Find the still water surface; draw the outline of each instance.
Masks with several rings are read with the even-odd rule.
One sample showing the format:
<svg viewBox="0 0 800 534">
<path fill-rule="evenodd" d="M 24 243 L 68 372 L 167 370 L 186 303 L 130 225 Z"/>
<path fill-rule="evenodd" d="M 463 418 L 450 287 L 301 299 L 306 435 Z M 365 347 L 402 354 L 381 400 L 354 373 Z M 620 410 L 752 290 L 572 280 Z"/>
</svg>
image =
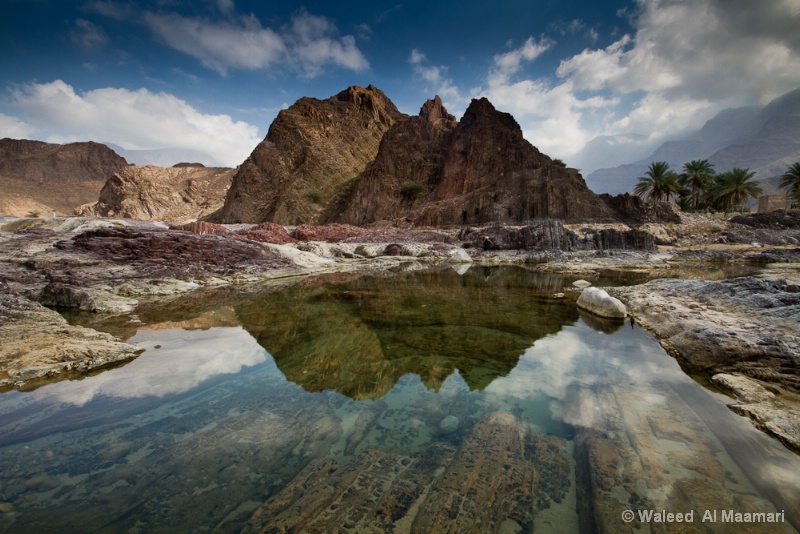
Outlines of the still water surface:
<svg viewBox="0 0 800 534">
<path fill-rule="evenodd" d="M 575 292 L 556 297 L 572 281 L 520 268 L 473 268 L 462 274 L 449 270 L 309 282 L 286 289 L 195 296 L 170 305 L 138 310 L 137 314 L 102 326 L 146 350 L 130 364 L 79 380 L 51 384 L 33 391 L 0 394 L 0 532 L 238 532 L 245 528 L 265 532 L 304 527 L 309 532 L 362 531 L 546 532 L 643 531 L 795 532 L 800 501 L 799 459 L 726 408 L 727 399 L 694 383 L 649 335 L 629 323 L 604 323 L 576 311 Z M 778 524 L 703 523 L 703 514 L 714 510 L 771 514 Z M 692 525 L 641 521 L 639 511 L 694 512 Z M 623 522 L 625 510 L 634 511 L 634 522 Z"/>
</svg>

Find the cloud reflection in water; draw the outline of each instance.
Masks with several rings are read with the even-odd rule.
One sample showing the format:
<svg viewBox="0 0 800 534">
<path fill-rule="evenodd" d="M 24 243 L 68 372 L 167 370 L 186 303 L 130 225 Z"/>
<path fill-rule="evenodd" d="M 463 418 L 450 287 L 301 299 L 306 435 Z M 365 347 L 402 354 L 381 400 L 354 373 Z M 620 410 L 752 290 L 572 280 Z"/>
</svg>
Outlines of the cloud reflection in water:
<svg viewBox="0 0 800 534">
<path fill-rule="evenodd" d="M 268 360 L 268 353 L 241 327 L 217 327 L 204 330 L 171 329 L 167 330 L 141 330 L 127 342 L 146 349 L 144 353 L 127 365 L 78 381 L 63 381 L 36 390 L 35 395 L 81 406 L 98 396 L 124 398 L 159 397 L 188 391 L 215 375 L 239 373 L 243 368 L 259 364 Z"/>
</svg>

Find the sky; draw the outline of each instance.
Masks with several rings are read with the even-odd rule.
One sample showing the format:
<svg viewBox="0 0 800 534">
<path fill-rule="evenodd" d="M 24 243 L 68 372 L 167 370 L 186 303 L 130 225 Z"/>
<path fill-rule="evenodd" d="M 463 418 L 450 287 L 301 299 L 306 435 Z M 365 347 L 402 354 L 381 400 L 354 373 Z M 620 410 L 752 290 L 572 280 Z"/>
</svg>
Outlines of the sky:
<svg viewBox="0 0 800 534">
<path fill-rule="evenodd" d="M 277 114 L 303 96 L 325 99 L 353 85 L 379 87 L 404 113 L 417 114 L 425 101 L 439 94 L 448 110 L 459 119 L 473 98 L 487 97 L 498 110 L 513 114 L 527 139 L 542 152 L 587 172 L 643 158 L 665 140 L 687 135 L 724 108 L 766 104 L 772 99 L 800 86 L 800 0 L 462 0 L 458 3 L 415 0 L 290 1 L 188 0 L 0 0 L 0 136 L 62 143 L 80 141 L 109 142 L 130 150 L 193 149 L 208 155 L 205 163 L 236 167 L 264 137 Z M 605 150 L 591 150 L 592 139 L 605 138 Z"/>
</svg>

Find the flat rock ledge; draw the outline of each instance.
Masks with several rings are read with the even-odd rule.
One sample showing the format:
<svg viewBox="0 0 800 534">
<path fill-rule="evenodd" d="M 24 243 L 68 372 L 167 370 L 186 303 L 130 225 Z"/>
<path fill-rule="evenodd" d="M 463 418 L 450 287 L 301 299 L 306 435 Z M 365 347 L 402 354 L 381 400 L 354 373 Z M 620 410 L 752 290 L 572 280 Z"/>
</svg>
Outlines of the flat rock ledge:
<svg viewBox="0 0 800 534">
<path fill-rule="evenodd" d="M 797 370 L 800 366 L 800 293 L 792 292 L 785 280 L 746 277 L 716 282 L 697 280 L 660 279 L 637 286 L 609 289 L 626 304 L 634 321 L 655 335 L 667 351 L 674 355 L 688 373 L 711 379 L 719 387 L 736 398 L 729 406 L 733 411 L 749 417 L 758 428 L 774 436 L 796 452 L 800 452 L 800 377 Z"/>
<path fill-rule="evenodd" d="M 23 297 L 3 292 L 0 287 L 0 390 L 15 388 L 20 389 L 32 388 L 42 383 L 67 378 L 78 373 L 83 374 L 135 358 L 142 350 L 137 347 L 120 342 L 111 335 L 82 327 L 72 326 L 58 313 Z"/>
</svg>

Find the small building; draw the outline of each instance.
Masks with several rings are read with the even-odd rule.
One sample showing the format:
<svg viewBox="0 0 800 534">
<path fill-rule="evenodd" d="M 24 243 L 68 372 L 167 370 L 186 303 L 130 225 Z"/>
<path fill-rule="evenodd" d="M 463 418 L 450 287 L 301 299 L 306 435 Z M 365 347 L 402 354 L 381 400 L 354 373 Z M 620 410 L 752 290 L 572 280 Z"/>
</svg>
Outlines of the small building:
<svg viewBox="0 0 800 534">
<path fill-rule="evenodd" d="M 773 195 L 765 195 L 758 198 L 758 213 L 765 213 L 780 210 L 787 210 L 791 208 L 791 201 L 789 195 L 783 194 L 777 194 Z"/>
</svg>

